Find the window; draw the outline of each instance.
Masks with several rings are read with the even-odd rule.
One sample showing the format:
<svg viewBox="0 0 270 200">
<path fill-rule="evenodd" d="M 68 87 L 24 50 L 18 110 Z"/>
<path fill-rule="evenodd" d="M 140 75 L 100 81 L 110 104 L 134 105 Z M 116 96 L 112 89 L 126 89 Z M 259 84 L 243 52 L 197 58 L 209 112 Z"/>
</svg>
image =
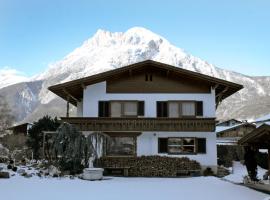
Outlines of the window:
<svg viewBox="0 0 270 200">
<path fill-rule="evenodd" d="M 136 139 L 135 137 L 121 136 L 114 136 L 110 137 L 111 138 L 107 140 L 107 146 L 106 153 L 107 155 L 116 156 L 124 156 L 135 155 L 136 153 Z"/>
<path fill-rule="evenodd" d="M 195 102 L 183 102 L 181 103 L 182 109 L 182 116 L 195 116 Z"/>
<path fill-rule="evenodd" d="M 175 118 L 182 117 L 203 116 L 203 102 L 201 101 L 195 102 L 197 101 L 169 101 L 167 102 L 157 102 L 157 117 L 166 117 Z M 165 114 L 166 112 L 166 116 Z"/>
<path fill-rule="evenodd" d="M 168 138 L 168 153 L 173 154 L 184 154 L 195 153 L 195 138 Z"/>
<path fill-rule="evenodd" d="M 120 102 L 110 102 L 110 109 L 111 117 L 121 117 L 122 110 L 122 106 Z"/>
<path fill-rule="evenodd" d="M 206 152 L 206 138 L 191 138 L 179 137 L 176 137 L 172 138 L 158 138 L 158 153 L 180 154 L 192 154 L 196 153 L 201 154 L 205 154 Z"/>
<path fill-rule="evenodd" d="M 180 104 L 177 102 L 169 102 L 169 117 L 174 118 L 181 116 L 180 115 Z"/>
<path fill-rule="evenodd" d="M 138 111 L 137 106 L 137 102 L 124 102 L 123 105 L 123 114 L 126 116 L 136 116 L 137 114 L 137 109 Z"/>
<path fill-rule="evenodd" d="M 131 117 L 144 116 L 144 101 L 111 101 L 110 104 L 110 117 Z"/>
</svg>

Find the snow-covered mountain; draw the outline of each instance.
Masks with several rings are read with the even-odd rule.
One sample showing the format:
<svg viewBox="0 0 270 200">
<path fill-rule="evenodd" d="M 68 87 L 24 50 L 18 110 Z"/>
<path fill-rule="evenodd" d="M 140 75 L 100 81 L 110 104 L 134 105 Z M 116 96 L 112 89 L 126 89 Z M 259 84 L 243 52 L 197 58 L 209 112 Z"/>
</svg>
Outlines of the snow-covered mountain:
<svg viewBox="0 0 270 200">
<path fill-rule="evenodd" d="M 51 114 L 64 115 L 64 108 L 65 104 L 53 94 L 47 90 L 48 86 L 91 75 L 124 66 L 133 63 L 149 59 L 173 65 L 212 76 L 243 84 L 245 88 L 222 103 L 218 110 L 218 117 L 223 119 L 232 117 L 243 118 L 253 118 L 264 114 L 270 112 L 270 87 L 269 83 L 270 77 L 252 77 L 219 68 L 187 53 L 184 50 L 174 46 L 164 38 L 144 28 L 137 27 L 129 29 L 125 33 L 120 32 L 113 33 L 99 29 L 94 36 L 83 43 L 82 46 L 76 49 L 61 60 L 49 66 L 47 70 L 31 79 L 31 84 L 40 83 L 39 89 L 35 88 L 35 91 L 31 91 L 32 98 L 25 99 L 20 102 L 32 111 L 24 113 L 24 117 L 21 117 L 17 120 L 32 120 L 44 114 Z M 18 90 L 18 93 L 29 92 L 30 87 L 24 87 L 25 90 Z M 11 87 L 15 88 L 24 83 L 21 83 Z M 33 102 L 34 106 L 31 106 Z"/>
</svg>

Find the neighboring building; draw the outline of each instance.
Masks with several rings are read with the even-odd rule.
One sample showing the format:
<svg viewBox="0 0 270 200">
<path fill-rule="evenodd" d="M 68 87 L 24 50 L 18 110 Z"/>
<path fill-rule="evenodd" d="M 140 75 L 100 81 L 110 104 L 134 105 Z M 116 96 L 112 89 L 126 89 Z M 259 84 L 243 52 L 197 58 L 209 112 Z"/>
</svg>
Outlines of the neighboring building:
<svg viewBox="0 0 270 200">
<path fill-rule="evenodd" d="M 229 119 L 231 120 L 227 120 L 222 122 L 217 123 L 217 125 L 215 126 L 220 127 L 229 127 L 242 124 L 243 122 L 240 121 L 235 119 Z"/>
<path fill-rule="evenodd" d="M 263 124 L 269 124 L 270 126 L 270 114 L 266 114 L 268 115 L 265 115 L 259 118 L 255 119 L 253 123 L 255 123 L 257 127 Z"/>
<path fill-rule="evenodd" d="M 34 124 L 28 123 L 25 123 L 21 124 L 14 126 L 8 128 L 9 131 L 10 129 L 13 133 L 14 134 L 21 134 L 28 135 L 28 131 L 32 126 Z"/>
<path fill-rule="evenodd" d="M 217 125 L 216 127 L 217 141 L 217 145 L 236 145 L 238 144 L 238 140 L 255 129 L 257 127 L 253 124 L 249 123 L 245 122 L 245 123 L 238 124 L 230 126 L 223 126 Z M 225 125 L 224 123 L 223 125 Z"/>
<path fill-rule="evenodd" d="M 95 75 L 64 83 L 56 85 L 50 87 L 49 90 L 61 97 L 67 101 L 67 117 L 63 117 L 62 121 L 76 125 L 80 130 L 87 134 L 92 132 L 99 131 L 104 132 L 111 136 L 111 141 L 107 147 L 106 156 L 132 156 L 155 155 L 178 157 L 186 157 L 199 161 L 203 168 L 210 167 L 215 171 L 217 166 L 216 136 L 215 129 L 215 113 L 217 105 L 224 99 L 243 88 L 241 85 L 183 69 L 176 67 L 153 61 L 145 61 L 116 69 Z M 77 117 L 68 117 L 69 102 L 77 107 Z"/>
</svg>

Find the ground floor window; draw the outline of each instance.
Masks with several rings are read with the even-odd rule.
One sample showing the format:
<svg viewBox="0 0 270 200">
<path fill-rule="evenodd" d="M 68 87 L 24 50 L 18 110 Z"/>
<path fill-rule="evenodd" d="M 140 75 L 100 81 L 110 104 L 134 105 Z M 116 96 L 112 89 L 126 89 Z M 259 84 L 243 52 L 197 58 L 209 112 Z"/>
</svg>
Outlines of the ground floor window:
<svg viewBox="0 0 270 200">
<path fill-rule="evenodd" d="M 107 140 L 106 149 L 106 154 L 109 156 L 128 156 L 135 155 L 136 153 L 136 137 L 122 136 L 112 136 Z"/>
<path fill-rule="evenodd" d="M 168 138 L 168 153 L 174 154 L 191 153 L 195 153 L 195 138 Z"/>
<path fill-rule="evenodd" d="M 206 138 L 185 137 L 184 137 L 172 137 L 168 138 L 158 138 L 158 151 L 159 153 L 178 154 L 189 154 L 202 153 L 206 153 Z"/>
</svg>

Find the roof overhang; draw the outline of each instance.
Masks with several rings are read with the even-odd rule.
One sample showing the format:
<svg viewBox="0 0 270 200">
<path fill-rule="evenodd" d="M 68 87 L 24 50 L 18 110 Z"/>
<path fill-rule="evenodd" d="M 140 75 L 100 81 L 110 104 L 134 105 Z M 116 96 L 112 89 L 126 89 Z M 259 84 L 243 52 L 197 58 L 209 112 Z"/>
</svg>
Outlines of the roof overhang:
<svg viewBox="0 0 270 200">
<path fill-rule="evenodd" d="M 76 106 L 77 106 L 77 102 L 81 101 L 83 97 L 83 91 L 86 86 L 105 81 L 118 76 L 120 74 L 125 73 L 132 74 L 133 70 L 138 70 L 143 68 L 148 69 L 146 68 L 150 66 L 158 69 L 167 71 L 167 73 L 174 73 L 180 76 L 179 77 L 183 76 L 187 76 L 201 81 L 205 81 L 207 84 L 211 85 L 212 89 L 214 89 L 216 94 L 216 103 L 219 104 L 223 100 L 243 88 L 243 86 L 238 84 L 220 79 L 199 73 L 187 70 L 181 68 L 166 64 L 150 60 L 145 61 L 141 62 L 122 67 L 94 75 L 63 83 L 51 86 L 47 89 L 69 102 Z"/>
<path fill-rule="evenodd" d="M 270 148 L 270 125 L 266 124 L 263 124 L 257 128 L 240 139 L 238 143 L 241 145 L 245 145 L 245 146 L 249 145 L 258 147 L 259 148 Z"/>
<path fill-rule="evenodd" d="M 24 124 L 20 124 L 10 127 L 9 127 L 5 130 L 12 130 L 18 128 L 25 127 L 23 126 L 34 125 L 31 123 L 22 123 Z"/>
</svg>

